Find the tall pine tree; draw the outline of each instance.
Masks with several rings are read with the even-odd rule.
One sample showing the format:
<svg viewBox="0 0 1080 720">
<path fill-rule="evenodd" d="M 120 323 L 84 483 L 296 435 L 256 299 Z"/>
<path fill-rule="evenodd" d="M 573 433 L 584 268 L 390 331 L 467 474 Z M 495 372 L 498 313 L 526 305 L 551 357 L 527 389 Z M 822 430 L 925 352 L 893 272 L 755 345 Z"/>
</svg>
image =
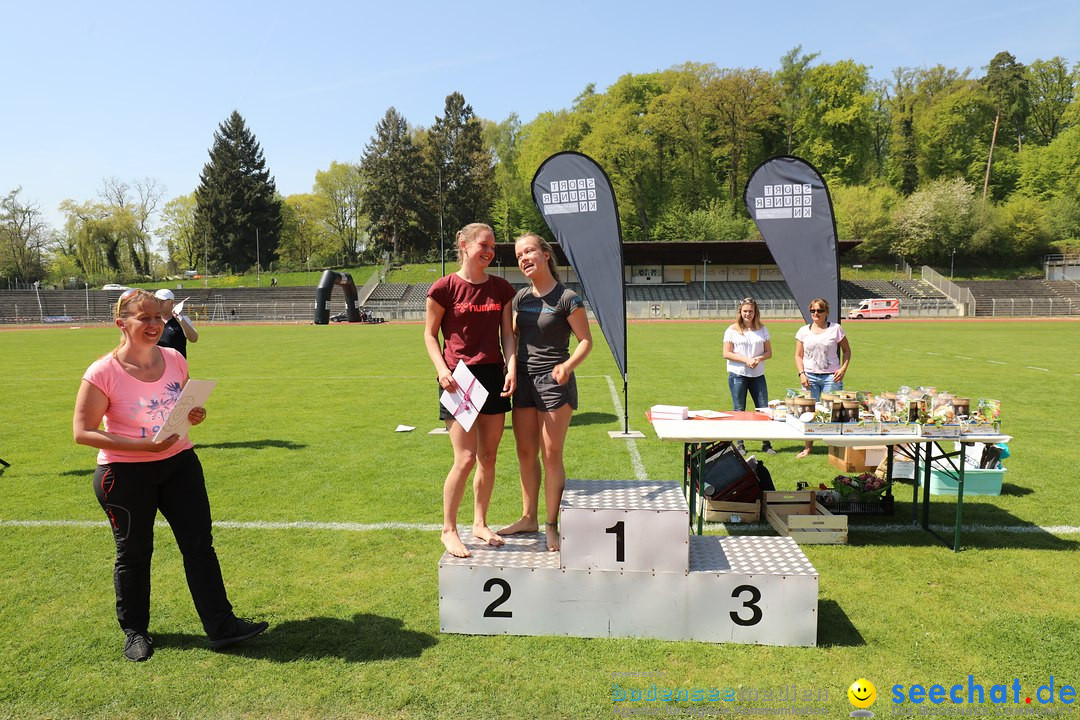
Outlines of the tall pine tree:
<svg viewBox="0 0 1080 720">
<path fill-rule="evenodd" d="M 435 197 L 441 206 L 441 215 L 446 236 L 452 238 L 458 229 L 471 222 L 489 222 L 493 195 L 496 187 L 493 155 L 484 140 L 481 123 L 460 93 L 455 92 L 445 97 L 444 116 L 436 118 L 429 135 L 431 169 L 428 173 L 435 182 Z"/>
<path fill-rule="evenodd" d="M 278 246 L 282 225 L 281 207 L 274 180 L 267 169 L 261 147 L 237 111 L 233 111 L 229 118 L 218 127 L 210 153 L 210 161 L 204 166 L 196 193 L 195 235 L 207 244 L 211 271 L 244 271 L 255 266 L 267 267 Z"/>
<path fill-rule="evenodd" d="M 406 119 L 391 106 L 376 127 L 375 134 L 366 147 L 360 166 L 365 185 L 361 208 L 371 221 L 371 237 L 381 248 L 389 248 L 397 259 L 406 248 L 416 252 L 423 244 L 422 218 L 426 215 L 425 198 L 419 180 L 422 174 L 420 150 L 411 138 Z"/>
</svg>

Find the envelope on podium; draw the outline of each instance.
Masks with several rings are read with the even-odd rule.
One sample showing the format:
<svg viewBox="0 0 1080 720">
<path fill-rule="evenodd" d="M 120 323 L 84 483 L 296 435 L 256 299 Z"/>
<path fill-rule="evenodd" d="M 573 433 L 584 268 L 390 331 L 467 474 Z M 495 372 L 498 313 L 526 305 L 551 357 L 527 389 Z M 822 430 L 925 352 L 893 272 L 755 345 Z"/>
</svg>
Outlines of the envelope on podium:
<svg viewBox="0 0 1080 720">
<path fill-rule="evenodd" d="M 487 390 L 475 377 L 464 362 L 459 362 L 453 373 L 454 380 L 457 385 L 457 391 L 452 393 L 445 389 L 440 398 L 441 403 L 464 428 L 468 432 L 471 428 L 480 410 L 483 406 L 489 394 Z"/>
</svg>

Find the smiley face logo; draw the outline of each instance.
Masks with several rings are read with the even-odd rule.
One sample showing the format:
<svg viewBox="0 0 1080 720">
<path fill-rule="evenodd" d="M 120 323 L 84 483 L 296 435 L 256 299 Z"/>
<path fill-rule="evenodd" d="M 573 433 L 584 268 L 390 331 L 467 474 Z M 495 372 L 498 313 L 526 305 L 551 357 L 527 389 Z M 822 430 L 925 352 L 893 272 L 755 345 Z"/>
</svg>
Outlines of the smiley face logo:
<svg viewBox="0 0 1080 720">
<path fill-rule="evenodd" d="M 859 709 L 865 709 L 870 707 L 876 700 L 876 688 L 872 683 L 864 678 L 858 678 L 848 689 L 848 696 L 849 700 L 853 706 Z"/>
</svg>

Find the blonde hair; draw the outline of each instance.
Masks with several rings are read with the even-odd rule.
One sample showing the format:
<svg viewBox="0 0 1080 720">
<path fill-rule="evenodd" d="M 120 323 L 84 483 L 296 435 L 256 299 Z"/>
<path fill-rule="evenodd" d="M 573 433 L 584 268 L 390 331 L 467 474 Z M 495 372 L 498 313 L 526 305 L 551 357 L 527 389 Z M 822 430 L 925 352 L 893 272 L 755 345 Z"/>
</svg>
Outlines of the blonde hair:
<svg viewBox="0 0 1080 720">
<path fill-rule="evenodd" d="M 519 236 L 515 241 L 515 245 L 524 240 L 535 240 L 539 248 L 542 252 L 547 254 L 547 262 L 548 268 L 551 274 L 556 281 L 560 280 L 553 249 L 549 242 L 542 237 L 535 233 L 530 232 Z"/>
<path fill-rule="evenodd" d="M 756 302 L 753 298 L 747 298 L 743 299 L 737 306 L 735 326 L 740 334 L 744 334 L 746 330 L 759 330 L 763 327 L 760 316 L 760 311 Z M 747 305 L 751 305 L 754 309 L 754 315 L 753 322 L 748 326 L 745 322 L 742 316 L 742 308 Z"/>
<path fill-rule="evenodd" d="M 161 301 L 156 298 L 153 294 L 145 290 L 138 288 L 133 288 L 123 292 L 119 297 L 113 309 L 114 320 L 122 319 L 128 317 L 129 313 L 129 308 L 134 305 L 138 305 L 144 301 L 149 301 L 157 304 L 160 308 Z M 126 337 L 122 332 L 120 344 L 112 351 L 112 355 L 116 356 L 117 352 L 126 344 Z"/>
<path fill-rule="evenodd" d="M 475 242 L 478 235 L 483 232 L 491 233 L 494 237 L 494 232 L 489 225 L 482 223 L 470 223 L 457 232 L 455 238 L 455 246 L 457 255 L 457 259 L 459 263 L 463 261 L 462 248 Z"/>
</svg>

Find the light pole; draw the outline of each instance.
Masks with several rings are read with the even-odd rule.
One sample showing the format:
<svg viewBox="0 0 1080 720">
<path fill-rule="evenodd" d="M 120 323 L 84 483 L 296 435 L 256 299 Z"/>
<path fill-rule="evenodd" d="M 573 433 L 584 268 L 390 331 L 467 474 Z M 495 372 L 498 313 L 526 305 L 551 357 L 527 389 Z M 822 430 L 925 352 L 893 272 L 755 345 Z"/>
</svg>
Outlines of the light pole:
<svg viewBox="0 0 1080 720">
<path fill-rule="evenodd" d="M 703 270 L 702 285 L 703 295 L 702 299 L 703 301 L 707 299 L 706 289 L 707 269 L 708 260 L 706 255 L 703 255 Z"/>
<path fill-rule="evenodd" d="M 260 258 L 259 235 L 259 230 L 260 229 L 256 228 L 256 250 L 257 272 L 257 286 L 261 288 L 261 262 Z"/>
<path fill-rule="evenodd" d="M 954 273 L 955 255 L 956 250 L 954 247 L 951 252 L 950 273 L 950 281 L 953 277 Z"/>
</svg>

